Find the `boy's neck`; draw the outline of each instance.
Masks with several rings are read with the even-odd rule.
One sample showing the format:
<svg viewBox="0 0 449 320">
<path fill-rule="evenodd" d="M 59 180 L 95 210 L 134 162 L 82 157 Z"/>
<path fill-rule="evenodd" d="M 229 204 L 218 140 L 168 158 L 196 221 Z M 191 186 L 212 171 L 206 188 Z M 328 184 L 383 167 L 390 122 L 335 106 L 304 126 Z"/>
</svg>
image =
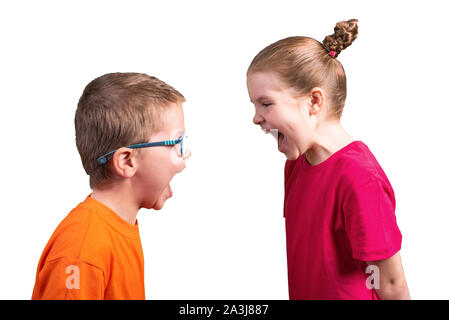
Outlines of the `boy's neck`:
<svg viewBox="0 0 449 320">
<path fill-rule="evenodd" d="M 137 213 L 139 208 L 136 202 L 131 193 L 127 192 L 126 188 L 116 187 L 114 188 L 94 188 L 90 196 L 92 198 L 102 203 L 111 209 L 119 216 L 131 225 L 135 225 Z"/>
</svg>

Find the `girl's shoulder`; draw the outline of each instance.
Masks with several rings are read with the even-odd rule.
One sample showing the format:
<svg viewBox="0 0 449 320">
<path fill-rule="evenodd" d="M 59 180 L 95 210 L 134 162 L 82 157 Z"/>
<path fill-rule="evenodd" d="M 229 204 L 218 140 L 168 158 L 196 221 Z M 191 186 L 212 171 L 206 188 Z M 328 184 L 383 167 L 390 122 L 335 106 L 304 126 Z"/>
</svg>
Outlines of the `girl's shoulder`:
<svg viewBox="0 0 449 320">
<path fill-rule="evenodd" d="M 354 142 L 347 152 L 342 153 L 338 160 L 338 165 L 342 181 L 344 182 L 352 188 L 356 188 L 365 184 L 375 181 L 377 181 L 389 187 L 390 184 L 386 175 L 379 162 L 366 144 L 360 140 Z"/>
</svg>

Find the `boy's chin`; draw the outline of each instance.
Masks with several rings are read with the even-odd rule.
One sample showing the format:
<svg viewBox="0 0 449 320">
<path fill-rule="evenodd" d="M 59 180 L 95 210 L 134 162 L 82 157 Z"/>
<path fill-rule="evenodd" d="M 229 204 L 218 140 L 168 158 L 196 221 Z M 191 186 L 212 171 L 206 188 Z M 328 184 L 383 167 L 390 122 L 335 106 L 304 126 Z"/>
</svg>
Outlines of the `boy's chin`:
<svg viewBox="0 0 449 320">
<path fill-rule="evenodd" d="M 165 203 L 165 201 L 167 200 L 162 197 L 161 197 L 155 201 L 154 200 L 150 202 L 145 203 L 142 207 L 143 208 L 148 209 L 161 210 L 163 207 Z"/>
<path fill-rule="evenodd" d="M 160 201 L 158 201 L 153 207 L 154 210 L 161 210 L 163 207 L 165 202 L 164 200 L 161 204 Z"/>
<path fill-rule="evenodd" d="M 159 210 L 162 209 L 165 203 L 172 195 L 172 191 L 170 186 L 168 186 L 160 196 L 159 198 L 153 206 L 152 208 L 155 210 Z"/>
<path fill-rule="evenodd" d="M 150 193 L 153 193 L 153 197 L 151 197 L 151 194 L 148 194 L 149 197 L 144 200 L 143 203 L 140 208 L 159 210 L 161 210 L 168 199 L 172 197 L 172 193 L 173 193 L 171 188 L 169 184 L 167 187 L 166 187 L 156 196 L 154 191 Z"/>
</svg>

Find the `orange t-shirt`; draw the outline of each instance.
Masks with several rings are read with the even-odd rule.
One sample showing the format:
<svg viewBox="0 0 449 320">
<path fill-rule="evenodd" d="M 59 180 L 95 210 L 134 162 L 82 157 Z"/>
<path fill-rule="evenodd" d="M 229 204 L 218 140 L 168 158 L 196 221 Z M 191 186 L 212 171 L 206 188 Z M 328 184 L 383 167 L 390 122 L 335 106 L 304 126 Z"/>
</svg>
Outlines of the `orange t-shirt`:
<svg viewBox="0 0 449 320">
<path fill-rule="evenodd" d="M 135 226 L 130 224 L 105 205 L 89 196 L 70 212 L 54 231 L 43 252 L 38 265 L 32 299 L 145 299 L 144 280 L 144 261 L 137 221 Z"/>
</svg>

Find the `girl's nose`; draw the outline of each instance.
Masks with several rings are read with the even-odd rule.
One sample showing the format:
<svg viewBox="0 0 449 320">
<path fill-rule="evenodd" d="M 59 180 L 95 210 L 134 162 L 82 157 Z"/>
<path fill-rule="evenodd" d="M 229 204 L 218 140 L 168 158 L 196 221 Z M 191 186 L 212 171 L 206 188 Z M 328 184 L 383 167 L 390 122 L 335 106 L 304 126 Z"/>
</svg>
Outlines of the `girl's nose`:
<svg viewBox="0 0 449 320">
<path fill-rule="evenodd" d="M 256 112 L 253 119 L 253 123 L 256 125 L 260 125 L 263 121 L 263 118 Z"/>
</svg>

